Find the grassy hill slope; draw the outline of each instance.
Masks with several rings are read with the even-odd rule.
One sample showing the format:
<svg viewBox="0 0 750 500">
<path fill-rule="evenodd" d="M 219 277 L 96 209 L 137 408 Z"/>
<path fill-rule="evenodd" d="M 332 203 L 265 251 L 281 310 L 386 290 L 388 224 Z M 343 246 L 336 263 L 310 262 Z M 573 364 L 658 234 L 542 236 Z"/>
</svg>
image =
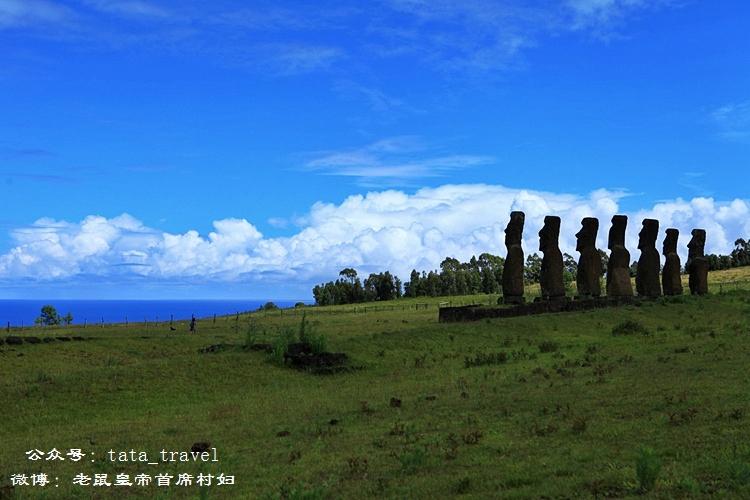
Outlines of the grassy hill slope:
<svg viewBox="0 0 750 500">
<path fill-rule="evenodd" d="M 329 350 L 347 353 L 358 370 L 324 377 L 276 365 L 268 354 L 243 349 L 250 330 L 253 342 L 273 342 L 281 328 L 298 328 L 302 310 L 199 321 L 197 334 L 189 334 L 185 322 L 172 332 L 166 323 L 27 331 L 19 335 L 81 335 L 91 340 L 0 346 L 0 399 L 3 419 L 0 434 L 0 485 L 7 486 L 11 474 L 45 471 L 58 478 L 58 487 L 1 489 L 20 498 L 78 498 L 132 496 L 172 498 L 310 498 L 439 498 L 462 494 L 465 498 L 624 497 L 641 495 L 649 487 L 648 470 L 659 471 L 647 495 L 664 498 L 713 495 L 740 497 L 750 495 L 750 422 L 748 362 L 750 358 L 750 292 L 740 283 L 703 299 L 689 296 L 624 308 L 458 324 L 438 324 L 435 304 L 447 299 L 406 300 L 390 303 L 310 309 L 306 319 L 326 338 Z M 201 472 L 235 474 L 235 486 L 97 488 L 70 485 L 78 472 L 116 474 Z M 205 465 L 114 463 L 106 458 L 108 450 L 143 450 L 156 459 L 160 450 L 185 450 L 203 440 L 218 448 L 219 462 Z M 29 462 L 25 451 L 57 449 L 81 448 L 94 454 L 82 462 Z M 711 282 L 746 280 L 747 270 L 711 274 Z M 200 348 L 219 344 L 216 352 L 200 353 Z M 490 300 L 485 296 L 450 301 Z"/>
</svg>

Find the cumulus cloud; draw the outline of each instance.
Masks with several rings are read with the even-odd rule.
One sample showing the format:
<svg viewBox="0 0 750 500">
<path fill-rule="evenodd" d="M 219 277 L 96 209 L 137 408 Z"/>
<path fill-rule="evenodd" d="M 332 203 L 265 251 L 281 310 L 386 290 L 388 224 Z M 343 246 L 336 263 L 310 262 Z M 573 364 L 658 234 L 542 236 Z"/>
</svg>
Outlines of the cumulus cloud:
<svg viewBox="0 0 750 500">
<path fill-rule="evenodd" d="M 283 237 L 265 237 L 250 221 L 233 218 L 213 222 L 214 230 L 204 236 L 193 230 L 178 234 L 159 231 L 126 214 L 113 218 L 90 216 L 77 223 L 42 218 L 30 226 L 12 230 L 13 247 L 0 257 L 0 280 L 9 281 L 31 280 L 60 282 L 85 275 L 92 280 L 134 276 L 145 280 L 232 283 L 310 284 L 335 277 L 342 267 L 356 267 L 362 274 L 388 269 L 405 278 L 412 269 L 435 269 L 446 255 L 464 260 L 484 252 L 504 255 L 504 229 L 512 209 L 526 212 L 524 248 L 527 254 L 538 251 L 538 233 L 545 215 L 556 214 L 562 218 L 560 245 L 563 251 L 575 255 L 575 235 L 583 217 L 592 216 L 600 218 L 599 248 L 605 248 L 610 216 L 621 212 L 619 203 L 626 193 L 601 189 L 586 195 L 545 192 L 479 184 L 475 185 L 450 185 L 421 189 L 412 194 L 395 190 L 379 191 L 347 197 L 341 204 L 317 202 L 303 219 L 297 233 Z M 691 229 L 700 226 L 708 231 L 707 252 L 729 253 L 736 238 L 750 235 L 750 202 L 740 199 L 724 202 L 708 198 L 666 201 L 629 213 L 628 246 L 637 259 L 637 236 L 642 218 L 659 218 L 662 232 L 670 226 L 681 230 L 680 250 L 684 260 Z"/>
</svg>

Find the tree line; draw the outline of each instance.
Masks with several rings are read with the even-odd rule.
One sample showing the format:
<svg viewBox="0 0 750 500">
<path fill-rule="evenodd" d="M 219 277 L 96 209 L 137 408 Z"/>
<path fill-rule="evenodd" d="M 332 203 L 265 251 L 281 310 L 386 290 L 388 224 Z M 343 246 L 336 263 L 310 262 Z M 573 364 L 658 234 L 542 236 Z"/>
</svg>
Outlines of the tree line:
<svg viewBox="0 0 750 500">
<path fill-rule="evenodd" d="M 313 290 L 313 295 L 317 305 L 328 305 L 351 304 L 366 302 L 392 300 L 402 296 L 402 283 L 400 279 L 389 272 L 371 273 L 363 282 L 358 276 L 357 271 L 352 268 L 346 268 L 341 271 L 337 280 L 315 286 Z"/>
<path fill-rule="evenodd" d="M 466 263 L 452 257 L 444 258 L 438 270 L 424 271 L 411 270 L 409 281 L 403 283 L 388 271 L 380 273 L 372 273 L 363 281 L 358 277 L 356 269 L 348 268 L 342 270 L 337 280 L 318 285 L 313 288 L 313 295 L 317 305 L 355 304 L 365 302 L 390 300 L 402 297 L 430 297 L 501 293 L 504 258 L 488 253 L 482 253 L 479 257 L 473 256 Z M 526 283 L 538 283 L 540 278 L 542 257 L 535 253 L 527 257 L 524 273 Z M 574 282 L 577 269 L 577 261 L 571 256 L 564 253 L 565 281 L 568 285 Z M 602 252 L 604 259 L 607 255 Z"/>
<path fill-rule="evenodd" d="M 750 240 L 746 240 L 741 238 L 734 242 L 735 247 L 729 255 L 722 255 L 710 254 L 706 256 L 709 263 L 709 270 L 722 270 L 750 265 Z"/>
<path fill-rule="evenodd" d="M 445 258 L 441 263 L 439 269 L 428 271 L 411 270 L 409 281 L 402 283 L 398 278 L 387 271 L 380 273 L 372 273 L 363 281 L 359 278 L 356 269 L 346 268 L 341 271 L 337 280 L 315 286 L 312 290 L 316 305 L 333 305 L 392 300 L 401 297 L 425 297 L 452 296 L 501 293 L 504 258 L 488 253 L 482 253 L 479 257 L 473 256 L 466 263 L 452 257 Z M 750 265 L 750 240 L 738 239 L 735 243 L 735 248 L 730 255 L 707 255 L 710 271 Z M 540 282 L 542 257 L 535 252 L 527 256 L 524 268 L 524 279 L 527 284 L 534 284 Z M 566 288 L 570 288 L 576 279 L 577 269 L 577 260 L 571 255 L 563 253 L 563 277 Z M 599 252 L 602 262 L 602 270 L 606 272 L 609 257 L 607 253 L 600 248 Z M 630 270 L 631 276 L 635 277 L 637 269 L 637 261 L 633 261 Z"/>
</svg>

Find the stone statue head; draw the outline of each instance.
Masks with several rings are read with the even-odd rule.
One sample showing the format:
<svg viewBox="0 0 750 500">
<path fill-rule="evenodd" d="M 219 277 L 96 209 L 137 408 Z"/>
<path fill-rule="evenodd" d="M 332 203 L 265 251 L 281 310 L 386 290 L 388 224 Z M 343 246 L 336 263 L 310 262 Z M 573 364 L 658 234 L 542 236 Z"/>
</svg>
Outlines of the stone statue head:
<svg viewBox="0 0 750 500">
<path fill-rule="evenodd" d="M 693 229 L 691 233 L 692 234 L 692 238 L 687 246 L 689 250 L 689 254 L 688 258 L 690 259 L 704 256 L 704 250 L 706 238 L 706 231 L 702 229 Z"/>
<path fill-rule="evenodd" d="M 597 235 L 599 226 L 599 222 L 597 218 L 587 217 L 582 220 L 582 229 L 576 234 L 577 242 L 576 250 L 580 252 L 581 251 L 588 248 L 595 248 Z"/>
<path fill-rule="evenodd" d="M 676 253 L 679 234 L 679 229 L 670 228 L 666 230 L 666 236 L 663 243 L 663 255 L 667 255 L 671 253 Z"/>
<path fill-rule="evenodd" d="M 642 223 L 642 228 L 639 234 L 639 242 L 638 247 L 639 249 L 654 248 L 658 237 L 659 221 L 654 219 L 644 219 Z"/>
<path fill-rule="evenodd" d="M 625 246 L 625 234 L 627 226 L 628 218 L 626 215 L 614 215 L 612 219 L 612 225 L 609 232 L 608 247 L 610 250 L 617 246 Z"/>
<path fill-rule="evenodd" d="M 506 237 L 505 238 L 505 242 L 506 246 L 514 245 L 516 244 L 520 245 L 522 240 L 522 236 L 525 218 L 525 214 L 520 211 L 513 211 L 510 215 L 510 220 L 505 230 Z"/>
<path fill-rule="evenodd" d="M 556 216 L 546 216 L 544 220 L 544 225 L 539 232 L 540 244 L 540 251 L 544 252 L 545 251 L 554 249 L 558 247 L 561 218 Z"/>
</svg>

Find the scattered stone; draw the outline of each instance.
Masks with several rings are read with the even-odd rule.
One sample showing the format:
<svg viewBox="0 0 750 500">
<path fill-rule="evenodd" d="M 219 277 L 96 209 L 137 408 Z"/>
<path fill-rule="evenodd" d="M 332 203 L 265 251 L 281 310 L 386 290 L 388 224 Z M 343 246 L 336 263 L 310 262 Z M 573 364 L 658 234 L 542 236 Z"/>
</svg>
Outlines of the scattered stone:
<svg viewBox="0 0 750 500">
<path fill-rule="evenodd" d="M 298 342 L 296 343 L 292 343 L 288 345 L 284 358 L 291 358 L 298 357 L 306 355 L 313 355 L 312 348 L 310 344 L 302 342 Z"/>
<path fill-rule="evenodd" d="M 29 344 L 37 344 L 41 343 L 41 339 L 37 337 L 31 336 L 27 336 L 29 337 L 23 337 L 24 341 Z"/>
<path fill-rule="evenodd" d="M 582 229 L 576 234 L 577 242 L 576 250 L 581 254 L 578 263 L 576 279 L 578 298 L 583 299 L 601 296 L 601 287 L 600 280 L 603 275 L 602 260 L 596 245 L 596 239 L 599 227 L 599 220 L 590 216 L 582 220 Z"/>
<path fill-rule="evenodd" d="M 71 337 L 67 336 L 59 336 L 55 338 L 59 341 L 66 342 L 71 341 Z"/>
<path fill-rule="evenodd" d="M 284 362 L 297 369 L 309 371 L 318 374 L 332 374 L 352 369 L 348 366 L 348 358 L 346 354 L 325 352 L 315 353 L 309 343 L 302 342 L 290 343 L 284 355 Z"/>
<path fill-rule="evenodd" d="M 658 250 L 656 248 L 656 242 L 658 235 L 659 221 L 654 219 L 643 219 L 642 228 L 639 234 L 639 243 L 638 247 L 641 251 L 641 255 L 638 261 L 636 279 L 636 289 L 639 296 L 654 297 L 659 297 L 662 293 L 659 277 L 661 262 Z"/>
<path fill-rule="evenodd" d="M 50 343 L 55 341 L 56 340 L 52 337 L 43 337 L 42 340 L 43 343 Z"/>
<path fill-rule="evenodd" d="M 334 353 L 324 352 L 315 354 L 311 352 L 303 352 L 295 354 L 285 353 L 285 360 L 294 368 L 311 372 L 317 374 L 332 374 L 350 370 L 347 354 L 341 353 Z"/>
<path fill-rule="evenodd" d="M 424 397 L 424 399 L 427 401 L 433 401 L 437 399 L 437 396 L 433 395 L 429 395 Z"/>
<path fill-rule="evenodd" d="M 78 336 L 73 336 L 71 337 L 73 341 L 85 341 L 86 339 L 84 337 Z"/>
<path fill-rule="evenodd" d="M 290 431 L 286 430 L 281 431 L 277 432 L 276 436 L 279 437 L 286 437 L 290 436 Z"/>
<path fill-rule="evenodd" d="M 706 231 L 702 229 L 692 229 L 692 238 L 688 245 L 689 252 L 686 267 L 689 274 L 689 287 L 692 295 L 704 295 L 708 293 L 708 273 L 709 267 L 708 260 L 705 256 L 704 250 L 706 238 Z"/>
<path fill-rule="evenodd" d="M 6 338 L 6 343 L 9 345 L 19 345 L 23 344 L 23 340 L 21 337 L 15 336 L 9 336 L 7 337 Z"/>
<path fill-rule="evenodd" d="M 629 297 L 633 296 L 633 291 L 630 276 L 630 254 L 625 245 L 625 234 L 628 218 L 624 215 L 615 215 L 612 219 L 612 225 L 609 234 L 608 247 L 611 251 L 607 271 L 607 295 L 610 297 Z"/>
<path fill-rule="evenodd" d="M 556 300 L 565 297 L 565 289 L 563 277 L 563 258 L 558 244 L 559 237 L 561 218 L 556 216 L 546 216 L 544 220 L 544 225 L 539 232 L 540 245 L 539 250 L 543 252 L 540 280 L 541 293 L 543 300 Z"/>
<path fill-rule="evenodd" d="M 402 406 L 402 402 L 401 399 L 400 399 L 393 397 L 390 400 L 390 407 L 395 408 L 399 408 Z"/>
<path fill-rule="evenodd" d="M 335 426 L 339 424 L 340 422 L 340 420 L 334 418 L 329 421 L 329 425 L 331 426 Z"/>
<path fill-rule="evenodd" d="M 525 261 L 522 246 L 522 236 L 525 217 L 525 213 L 518 211 L 513 211 L 510 215 L 510 220 L 505 230 L 505 243 L 507 250 L 507 254 L 503 269 L 502 279 L 503 303 L 508 304 L 520 304 L 524 302 L 524 269 Z"/>
<path fill-rule="evenodd" d="M 666 230 L 666 236 L 663 245 L 663 254 L 665 257 L 665 264 L 662 273 L 662 285 L 664 295 L 669 296 L 681 295 L 683 292 L 681 277 L 681 263 L 679 255 L 677 253 L 677 246 L 679 235 L 679 230 L 671 228 Z"/>
</svg>

